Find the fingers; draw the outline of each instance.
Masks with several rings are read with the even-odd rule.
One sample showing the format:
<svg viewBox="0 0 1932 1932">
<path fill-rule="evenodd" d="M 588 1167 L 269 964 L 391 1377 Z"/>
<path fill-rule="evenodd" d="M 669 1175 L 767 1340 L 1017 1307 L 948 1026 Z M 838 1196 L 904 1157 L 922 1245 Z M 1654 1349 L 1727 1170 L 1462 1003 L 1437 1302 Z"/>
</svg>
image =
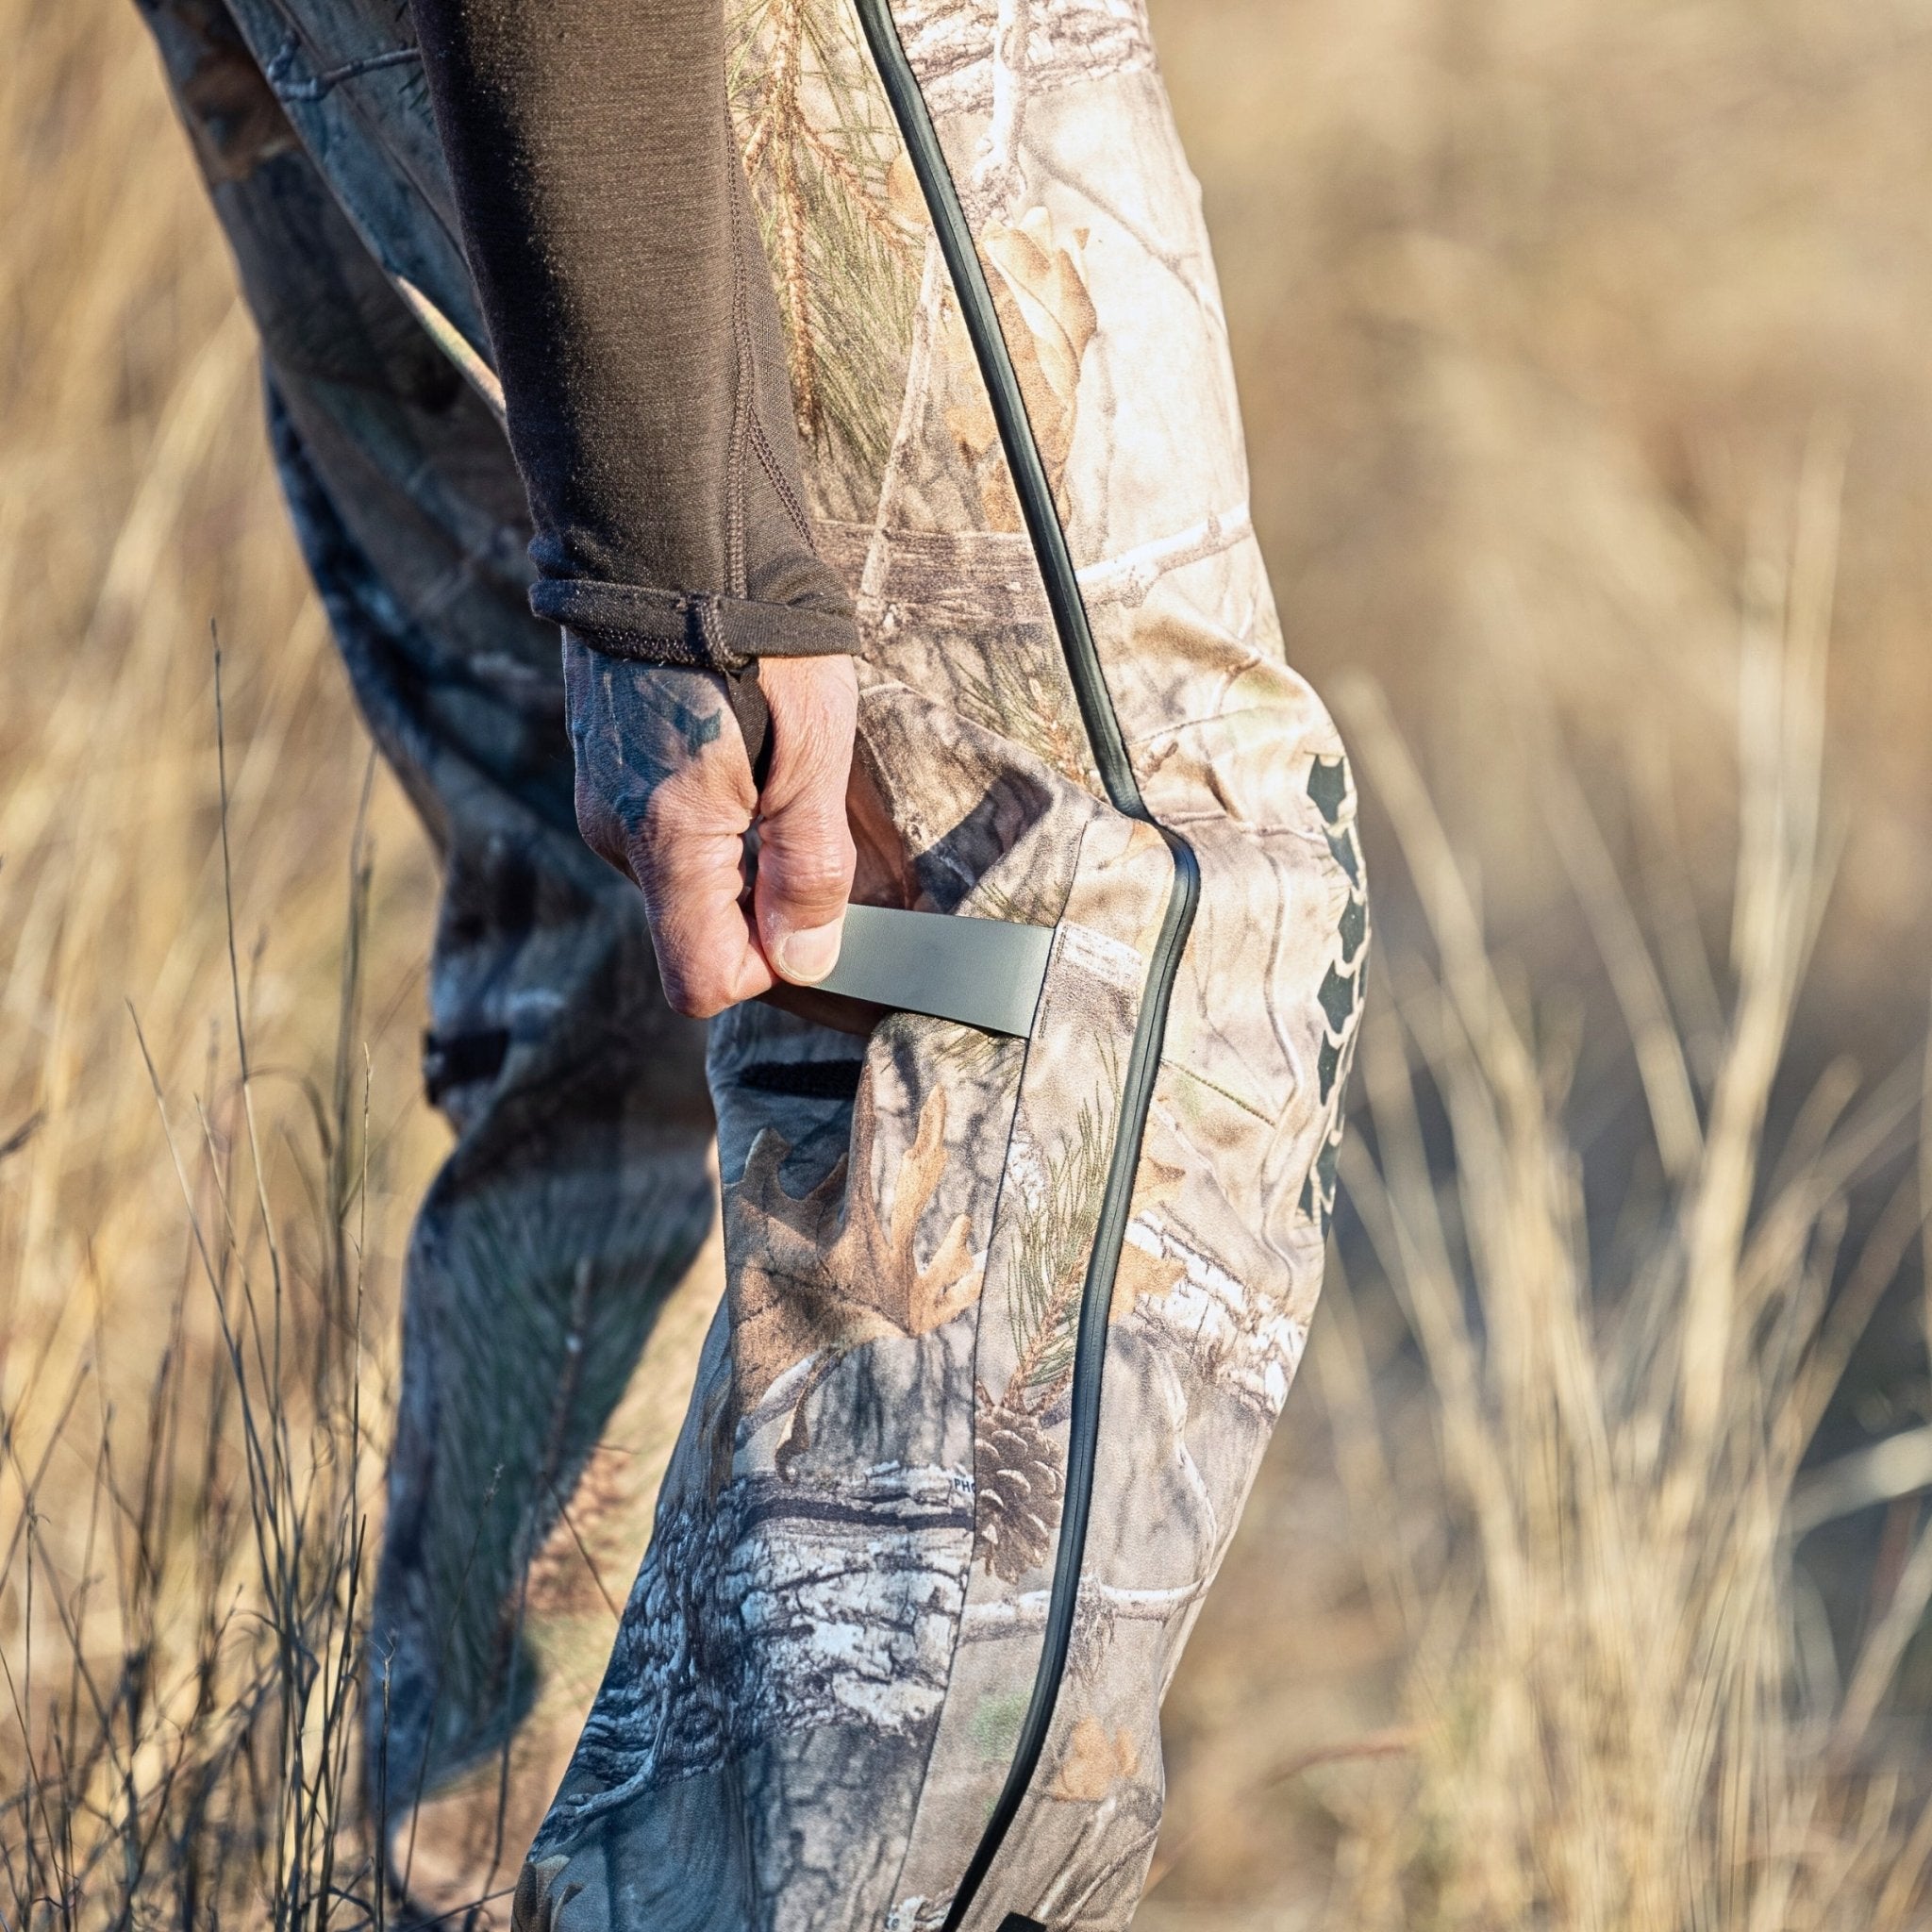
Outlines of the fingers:
<svg viewBox="0 0 1932 1932">
<path fill-rule="evenodd" d="M 759 800 L 760 841 L 755 897 L 757 934 L 765 960 L 778 976 L 796 985 L 811 985 L 829 974 L 838 960 L 844 911 L 852 888 L 856 854 L 845 806 L 857 712 L 857 679 L 849 658 L 765 659 L 759 671 L 772 719 L 773 751 L 770 774 Z"/>
<path fill-rule="evenodd" d="M 628 854 L 628 868 L 643 896 L 665 996 L 675 1012 L 703 1019 L 769 990 L 774 980 L 741 904 L 743 840 L 751 818 L 739 768 L 745 762 L 736 741 L 710 748 L 684 770 L 666 778 L 656 790 Z"/>
<path fill-rule="evenodd" d="M 592 654 L 566 637 L 566 696 L 576 764 L 577 822 L 589 844 L 635 881 L 643 895 L 665 995 L 676 1011 L 699 1019 L 768 991 L 779 980 L 806 987 L 825 976 L 835 963 L 855 865 L 845 801 L 857 711 L 857 681 L 850 658 L 767 659 L 759 669 L 774 738 L 771 772 L 761 797 L 755 794 L 745 749 L 721 679 L 708 674 L 625 663 Z M 761 839 L 756 890 L 748 908 L 743 884 L 744 840 L 756 815 Z"/>
<path fill-rule="evenodd" d="M 743 839 L 757 807 L 745 754 L 720 679 L 708 674 L 623 662 L 591 651 L 566 630 L 564 656 L 566 705 L 575 763 L 575 803 L 578 826 L 590 847 L 634 881 L 643 895 L 666 998 L 679 1013 L 701 1018 L 764 991 L 773 983 L 741 903 Z"/>
</svg>

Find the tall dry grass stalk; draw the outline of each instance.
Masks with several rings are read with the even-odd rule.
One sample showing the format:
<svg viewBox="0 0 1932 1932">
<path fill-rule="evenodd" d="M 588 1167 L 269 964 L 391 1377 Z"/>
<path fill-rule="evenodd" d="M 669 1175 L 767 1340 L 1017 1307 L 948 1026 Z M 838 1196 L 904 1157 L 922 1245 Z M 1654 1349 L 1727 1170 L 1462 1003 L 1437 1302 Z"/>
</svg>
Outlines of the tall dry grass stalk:
<svg viewBox="0 0 1932 1932">
<path fill-rule="evenodd" d="M 137 15 L 125 0 L 0 1 L 0 197 L 9 211 L 0 271 L 0 1920 L 10 1925 L 352 1923 L 372 1906 L 366 1876 L 338 1860 L 335 1822 L 347 1801 L 356 1598 L 379 1470 L 362 1417 L 382 1415 L 387 1358 L 356 1332 L 388 1341 L 405 1211 L 437 1147 L 410 1061 L 430 873 L 405 808 L 379 779 L 351 850 L 367 760 L 265 457 L 253 334 Z M 211 620 L 225 641 L 227 811 L 217 751 Z"/>
<path fill-rule="evenodd" d="M 1824 677 L 1837 536 L 1835 465 L 1820 459 L 1807 472 L 1786 569 L 1756 571 L 1747 589 L 1740 664 L 1740 827 L 1723 1042 L 1701 1074 L 1686 1052 L 1668 988 L 1574 780 L 1552 769 L 1549 815 L 1609 969 L 1647 1101 L 1651 1158 L 1637 1160 L 1608 1237 L 1587 1224 L 1583 1164 L 1564 1124 L 1578 1039 L 1534 1012 L 1487 952 L 1478 905 L 1385 708 L 1366 691 L 1348 707 L 1370 787 L 1391 812 L 1438 958 L 1394 960 L 1364 1037 L 1365 1133 L 1344 1154 L 1344 1180 L 1425 1367 L 1440 1504 L 1458 1526 L 1445 1568 L 1428 1577 L 1391 1528 L 1419 1507 L 1401 1507 L 1344 1296 L 1324 1361 L 1371 1573 L 1409 1636 L 1414 1760 L 1379 1768 L 1350 1804 L 1334 1923 L 1354 1927 L 1557 1927 L 1585 1932 L 1822 1932 L 1922 1924 L 1932 1824 L 1923 1787 L 1862 1748 L 1932 1588 L 1932 1532 L 1924 1534 L 1841 1682 L 1826 1640 L 1802 1642 L 1790 1509 L 1802 1463 L 1860 1331 L 1922 1227 L 1917 1174 L 1846 1253 L 1848 1190 L 1907 1152 L 1921 1096 L 1916 1068 L 1863 1095 L 1834 1067 L 1798 1110 L 1774 1161 L 1767 1124 L 1831 870 L 1821 799 Z"/>
<path fill-rule="evenodd" d="M 30 1467 L 13 1439 L 5 1447 L 20 1498 L 10 1521 L 4 1601 L 21 1614 L 19 1659 L 2 1668 L 14 1722 L 0 1807 L 0 1912 L 13 1926 L 261 1924 L 283 1927 L 383 1924 L 386 1900 L 357 1823 L 370 1461 L 362 1411 L 369 1090 L 348 1051 L 360 1017 L 360 936 L 369 878 L 358 841 L 352 874 L 336 1071 L 329 1089 L 310 1091 L 310 1132 L 287 1152 L 309 1190 L 301 1226 L 317 1240 L 308 1267 L 293 1259 L 270 1192 L 237 953 L 229 947 L 234 1082 L 185 1122 L 174 1118 L 137 1021 L 134 1032 L 182 1201 L 192 1260 L 168 1308 L 145 1311 L 162 1334 L 131 1455 L 108 1410 L 87 1415 L 79 1399 L 103 1372 L 100 1344 L 71 1376 L 46 1445 Z M 37 1592 L 58 1633 L 36 1656 Z M 213 1348 L 195 1347 L 197 1303 L 213 1316 Z M 44 1354 L 29 1368 L 21 1408 L 47 1366 Z M 113 1632 L 104 1656 L 90 1641 L 102 1623 Z"/>
</svg>

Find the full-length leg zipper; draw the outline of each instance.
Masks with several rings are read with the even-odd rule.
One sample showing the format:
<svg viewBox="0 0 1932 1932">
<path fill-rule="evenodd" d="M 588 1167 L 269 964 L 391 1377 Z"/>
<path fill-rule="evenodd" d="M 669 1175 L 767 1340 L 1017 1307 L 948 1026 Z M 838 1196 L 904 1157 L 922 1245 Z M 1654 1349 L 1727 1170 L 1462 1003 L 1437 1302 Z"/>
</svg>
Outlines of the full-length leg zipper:
<svg viewBox="0 0 1932 1932">
<path fill-rule="evenodd" d="M 1040 1762 L 1066 1669 L 1085 1552 L 1097 1454 L 1108 1313 L 1174 985 L 1198 901 L 1201 878 L 1195 853 L 1184 839 L 1154 819 L 1142 797 L 1107 684 L 1066 541 L 981 263 L 921 89 L 901 43 L 888 0 L 855 0 L 862 26 L 925 201 L 983 378 L 1094 761 L 1112 807 L 1159 832 L 1174 859 L 1174 880 L 1151 959 L 1123 1090 L 1121 1112 L 1082 1290 L 1073 1379 L 1065 1496 L 1041 1657 L 1029 1703 L 1004 1786 L 951 1902 L 942 1932 L 958 1932 L 1015 1819 Z M 1011 1913 L 1008 1924 L 1034 1923 Z"/>
</svg>

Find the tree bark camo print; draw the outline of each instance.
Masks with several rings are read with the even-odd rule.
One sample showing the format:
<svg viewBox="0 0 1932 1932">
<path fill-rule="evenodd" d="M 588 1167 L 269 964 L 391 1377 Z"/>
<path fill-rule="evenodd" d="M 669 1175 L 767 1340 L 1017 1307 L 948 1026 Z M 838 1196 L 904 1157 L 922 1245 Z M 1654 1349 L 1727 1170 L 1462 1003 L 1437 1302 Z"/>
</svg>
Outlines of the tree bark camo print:
<svg viewBox="0 0 1932 1932">
<path fill-rule="evenodd" d="M 635 895 L 575 840 L 556 632 L 528 615 L 527 508 L 490 400 L 487 342 L 406 7 L 375 0 L 142 0 L 262 327 L 276 446 L 296 523 L 365 712 L 446 856 L 426 1070 L 459 1138 L 422 1212 L 407 1284 L 403 1386 L 372 1642 L 370 1799 L 418 1896 L 508 1898 L 506 1794 L 568 1658 L 611 1628 L 580 1531 L 625 1507 L 625 1469 L 602 1450 L 665 1296 L 699 1253 L 713 1213 L 709 1080 L 727 1284 L 596 1701 L 514 1894 L 518 1923 L 557 1932 L 943 1925 L 1014 1762 L 1045 1648 L 1064 1508 L 1081 1304 L 1175 867 L 1162 835 L 1109 797 L 962 304 L 858 16 L 847 0 L 727 0 L 724 95 L 782 317 L 812 547 L 850 591 L 860 639 L 859 759 L 897 835 L 913 904 L 1054 925 L 1058 937 L 1030 1041 L 898 1014 L 863 1044 L 753 1005 L 696 1030 L 663 1008 Z M 1073 568 L 1132 786 L 1199 861 L 1200 904 L 1177 968 L 1108 1309 L 1093 1481 L 1063 1669 L 1024 1794 L 962 1923 L 1123 1927 L 1139 1898 L 1161 1808 L 1158 1706 L 1296 1368 L 1317 1291 L 1367 933 L 1352 784 L 1329 720 L 1286 661 L 1253 530 L 1222 314 L 1194 187 L 1175 141 L 1138 0 L 917 0 L 891 11 L 960 202 Z"/>
</svg>

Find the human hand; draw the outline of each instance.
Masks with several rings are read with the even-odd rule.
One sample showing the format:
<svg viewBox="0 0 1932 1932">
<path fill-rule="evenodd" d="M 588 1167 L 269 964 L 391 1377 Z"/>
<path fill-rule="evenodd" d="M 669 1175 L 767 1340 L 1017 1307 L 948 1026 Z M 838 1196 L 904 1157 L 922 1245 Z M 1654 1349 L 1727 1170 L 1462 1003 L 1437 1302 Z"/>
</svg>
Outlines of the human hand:
<svg viewBox="0 0 1932 1932">
<path fill-rule="evenodd" d="M 773 733 L 770 770 L 761 794 L 755 791 L 745 746 L 720 677 L 708 672 L 641 664 L 600 655 L 565 631 L 566 709 L 576 764 L 575 809 L 580 831 L 591 848 L 635 882 L 642 893 L 666 997 L 675 1011 L 698 1019 L 785 985 L 811 987 L 836 965 L 856 858 L 845 806 L 857 713 L 857 678 L 849 657 L 767 658 L 758 667 Z M 757 824 L 757 873 L 746 905 L 746 836 Z"/>
</svg>

